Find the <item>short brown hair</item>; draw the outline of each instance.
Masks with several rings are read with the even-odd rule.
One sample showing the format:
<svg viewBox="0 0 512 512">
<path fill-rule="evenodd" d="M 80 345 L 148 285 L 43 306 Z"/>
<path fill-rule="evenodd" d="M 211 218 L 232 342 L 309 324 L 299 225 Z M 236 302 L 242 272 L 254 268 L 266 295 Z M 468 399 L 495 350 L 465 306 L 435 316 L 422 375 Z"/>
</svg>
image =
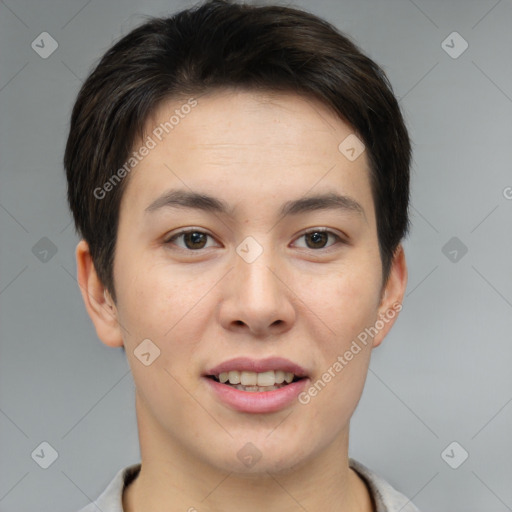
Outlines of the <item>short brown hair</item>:
<svg viewBox="0 0 512 512">
<path fill-rule="evenodd" d="M 68 187 L 68 200 L 77 231 L 88 244 L 98 276 L 115 301 L 113 268 L 120 204 L 127 177 L 111 190 L 105 200 L 98 200 L 95 193 L 127 159 L 137 138 L 143 138 L 146 121 L 164 101 L 188 95 L 197 95 L 228 87 L 269 91 L 287 91 L 318 99 L 352 127 L 365 144 L 370 164 L 370 179 L 376 214 L 377 228 L 384 283 L 388 277 L 394 252 L 409 229 L 409 173 L 411 146 L 398 103 L 383 70 L 329 23 L 309 13 L 289 7 L 240 5 L 224 0 L 211 0 L 167 18 L 151 18 L 125 36 L 109 49 L 82 85 L 72 112 L 70 128 L 64 158 Z"/>
</svg>

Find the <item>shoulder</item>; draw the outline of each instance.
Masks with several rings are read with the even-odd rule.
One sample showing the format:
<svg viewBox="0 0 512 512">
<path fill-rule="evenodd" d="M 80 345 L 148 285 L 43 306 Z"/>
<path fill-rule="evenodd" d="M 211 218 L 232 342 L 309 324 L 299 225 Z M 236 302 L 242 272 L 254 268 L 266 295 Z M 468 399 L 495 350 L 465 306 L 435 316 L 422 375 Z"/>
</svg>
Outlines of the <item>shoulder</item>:
<svg viewBox="0 0 512 512">
<path fill-rule="evenodd" d="M 392 487 L 388 482 L 361 463 L 353 459 L 349 459 L 349 466 L 358 473 L 360 477 L 364 480 L 373 498 L 376 505 L 376 512 L 420 512 L 412 502 L 412 501 Z"/>
<path fill-rule="evenodd" d="M 103 492 L 100 495 L 97 499 L 91 502 L 77 512 L 98 512 L 99 509 L 103 512 L 123 512 L 122 502 L 122 498 L 124 487 L 130 483 L 138 474 L 140 470 L 141 464 L 137 463 L 123 468 L 119 470 Z"/>
</svg>

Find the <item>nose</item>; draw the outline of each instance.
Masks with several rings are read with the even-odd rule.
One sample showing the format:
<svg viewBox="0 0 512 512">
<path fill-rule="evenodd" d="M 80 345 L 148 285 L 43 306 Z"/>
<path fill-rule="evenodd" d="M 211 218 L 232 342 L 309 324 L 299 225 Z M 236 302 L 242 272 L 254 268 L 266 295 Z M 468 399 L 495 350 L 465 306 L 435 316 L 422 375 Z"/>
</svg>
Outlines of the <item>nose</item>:
<svg viewBox="0 0 512 512">
<path fill-rule="evenodd" d="M 286 282 L 286 273 L 280 270 L 279 264 L 269 250 L 265 250 L 256 260 L 249 263 L 236 253 L 234 267 L 224 285 L 223 298 L 220 308 L 220 321 L 223 327 L 228 330 L 242 332 L 248 332 L 259 337 L 281 334 L 290 329 L 294 322 L 296 313 L 293 304 L 293 293 Z"/>
</svg>

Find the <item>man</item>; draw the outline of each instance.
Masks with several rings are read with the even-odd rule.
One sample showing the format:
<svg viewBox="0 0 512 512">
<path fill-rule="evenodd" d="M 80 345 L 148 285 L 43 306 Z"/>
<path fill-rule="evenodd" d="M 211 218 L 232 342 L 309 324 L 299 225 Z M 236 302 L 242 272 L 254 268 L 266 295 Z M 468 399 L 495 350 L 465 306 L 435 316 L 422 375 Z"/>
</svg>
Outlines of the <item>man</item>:
<svg viewBox="0 0 512 512">
<path fill-rule="evenodd" d="M 285 7 L 240 5 L 214 0 L 167 18 L 152 19 L 114 44 L 84 83 L 74 106 L 65 157 L 69 202 L 81 240 L 76 249 L 79 286 L 99 338 L 108 346 L 125 348 L 136 386 L 136 408 L 142 462 L 120 470 L 103 494 L 82 512 L 225 511 L 417 511 L 412 503 L 366 467 L 348 457 L 349 423 L 363 390 L 372 349 L 380 345 L 399 313 L 408 277 L 401 241 L 408 231 L 410 142 L 399 108 L 384 73 L 331 25 L 305 12 Z"/>
</svg>

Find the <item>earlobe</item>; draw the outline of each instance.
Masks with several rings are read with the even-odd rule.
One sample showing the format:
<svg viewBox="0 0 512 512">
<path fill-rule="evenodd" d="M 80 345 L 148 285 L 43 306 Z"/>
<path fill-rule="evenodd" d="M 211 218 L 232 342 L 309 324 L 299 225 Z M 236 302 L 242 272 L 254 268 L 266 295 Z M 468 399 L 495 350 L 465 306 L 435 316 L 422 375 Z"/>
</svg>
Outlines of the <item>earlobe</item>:
<svg viewBox="0 0 512 512">
<path fill-rule="evenodd" d="M 95 327 L 97 335 L 104 344 L 111 347 L 118 347 L 123 346 L 122 334 L 118 320 L 116 307 L 107 291 L 98 277 L 89 249 L 87 242 L 81 239 L 76 248 L 77 278 L 86 309 Z"/>
<path fill-rule="evenodd" d="M 402 303 L 406 288 L 408 275 L 404 249 L 401 243 L 397 248 L 394 255 L 389 276 L 384 289 L 378 311 L 378 318 L 381 328 L 374 338 L 373 343 L 374 348 L 380 345 L 387 334 L 390 330 L 402 308 Z"/>
</svg>

